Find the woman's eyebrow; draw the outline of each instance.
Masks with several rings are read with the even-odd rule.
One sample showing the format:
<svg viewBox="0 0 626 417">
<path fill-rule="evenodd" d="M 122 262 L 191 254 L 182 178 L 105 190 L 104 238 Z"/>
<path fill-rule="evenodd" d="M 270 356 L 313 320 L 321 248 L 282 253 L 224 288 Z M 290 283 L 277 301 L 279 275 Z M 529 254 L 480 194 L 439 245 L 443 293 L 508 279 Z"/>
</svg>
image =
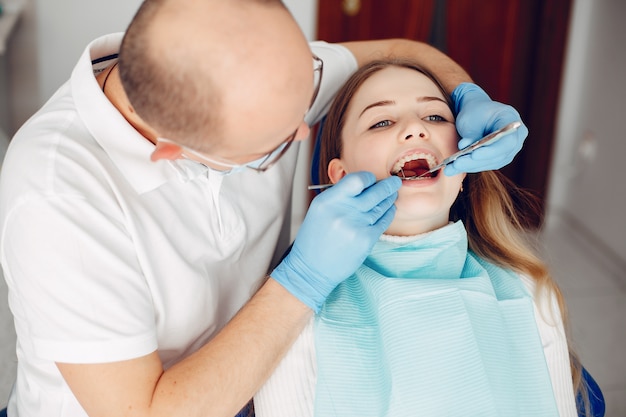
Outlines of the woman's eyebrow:
<svg viewBox="0 0 626 417">
<path fill-rule="evenodd" d="M 443 99 L 439 97 L 433 96 L 422 96 L 424 97 L 419 97 L 417 98 L 417 102 L 422 102 L 439 101 L 447 105 L 446 101 Z"/>
<path fill-rule="evenodd" d="M 395 104 L 395 101 L 391 100 L 382 100 L 384 101 L 379 101 L 371 104 L 365 107 L 359 116 L 359 117 L 363 115 L 366 111 L 372 108 L 382 106 L 391 105 Z"/>
<path fill-rule="evenodd" d="M 368 110 L 372 108 L 377 107 L 391 105 L 395 104 L 395 101 L 391 100 L 383 100 L 371 104 L 365 107 L 359 116 L 360 117 Z M 446 101 L 440 97 L 432 96 L 424 96 L 416 98 L 416 102 L 420 103 L 427 102 L 435 101 L 439 101 L 447 105 Z"/>
</svg>

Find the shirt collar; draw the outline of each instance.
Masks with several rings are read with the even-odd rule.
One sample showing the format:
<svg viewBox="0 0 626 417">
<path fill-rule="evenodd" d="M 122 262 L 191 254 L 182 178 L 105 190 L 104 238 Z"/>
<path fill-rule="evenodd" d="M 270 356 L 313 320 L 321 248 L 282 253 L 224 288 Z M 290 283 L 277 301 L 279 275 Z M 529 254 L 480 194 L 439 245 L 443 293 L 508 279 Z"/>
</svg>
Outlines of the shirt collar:
<svg viewBox="0 0 626 417">
<path fill-rule="evenodd" d="M 196 165 L 192 167 L 182 161 L 151 161 L 150 156 L 154 150 L 154 145 L 133 128 L 105 96 L 94 75 L 114 62 L 116 57 L 92 65 L 92 61 L 118 53 L 124 33 L 115 33 L 98 38 L 89 44 L 73 70 L 70 82 L 77 110 L 86 127 L 115 164 L 139 194 L 150 191 L 175 178 L 190 179 L 206 171 L 205 167 Z"/>
</svg>

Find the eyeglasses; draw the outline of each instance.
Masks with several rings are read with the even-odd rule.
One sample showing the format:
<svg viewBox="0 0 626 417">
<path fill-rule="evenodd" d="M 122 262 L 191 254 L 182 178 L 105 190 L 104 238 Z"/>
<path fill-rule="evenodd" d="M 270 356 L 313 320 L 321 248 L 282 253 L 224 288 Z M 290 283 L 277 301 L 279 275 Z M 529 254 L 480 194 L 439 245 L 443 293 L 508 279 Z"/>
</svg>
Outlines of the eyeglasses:
<svg viewBox="0 0 626 417">
<path fill-rule="evenodd" d="M 193 155 L 194 159 L 227 168 L 231 170 L 239 169 L 244 167 L 259 172 L 265 172 L 274 165 L 286 154 L 296 137 L 300 127 L 298 127 L 291 135 L 270 152 L 252 162 L 245 164 L 240 164 L 221 158 L 213 158 L 166 138 L 157 138 L 158 141 L 175 144 L 181 148 L 186 154 Z M 305 114 L 311 109 L 316 99 L 320 89 L 323 71 L 323 62 L 320 58 L 313 54 L 314 86 L 314 90 L 311 102 Z"/>
</svg>

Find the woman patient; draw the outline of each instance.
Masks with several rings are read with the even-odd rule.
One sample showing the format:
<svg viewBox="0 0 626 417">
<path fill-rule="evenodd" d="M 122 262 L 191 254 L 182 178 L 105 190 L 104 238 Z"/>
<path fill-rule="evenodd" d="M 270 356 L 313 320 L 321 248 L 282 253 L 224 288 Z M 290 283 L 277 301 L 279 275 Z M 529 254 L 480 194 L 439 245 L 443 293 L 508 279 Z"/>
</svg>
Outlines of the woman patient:
<svg viewBox="0 0 626 417">
<path fill-rule="evenodd" d="M 398 195 L 395 219 L 356 274 L 337 287 L 271 378 L 255 397 L 256 416 L 461 416 L 577 416 L 573 380 L 580 380 L 580 368 L 569 352 L 564 323 L 565 310 L 562 296 L 544 265 L 526 242 L 521 217 L 514 204 L 529 200 L 497 171 L 447 176 L 440 171 L 420 180 L 404 180 Z M 322 135 L 320 168 L 321 180 L 335 183 L 350 172 L 371 171 L 380 179 L 401 173 L 417 175 L 458 150 L 454 115 L 448 96 L 433 77 L 409 62 L 379 61 L 359 70 L 338 94 L 330 110 Z"/>
</svg>

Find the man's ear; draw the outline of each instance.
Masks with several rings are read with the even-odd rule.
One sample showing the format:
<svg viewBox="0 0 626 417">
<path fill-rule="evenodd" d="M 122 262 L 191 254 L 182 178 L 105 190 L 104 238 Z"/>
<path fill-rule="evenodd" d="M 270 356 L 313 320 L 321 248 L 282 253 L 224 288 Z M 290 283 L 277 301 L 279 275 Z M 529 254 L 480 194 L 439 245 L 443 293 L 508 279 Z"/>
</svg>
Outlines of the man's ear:
<svg viewBox="0 0 626 417">
<path fill-rule="evenodd" d="M 348 173 L 345 169 L 341 160 L 337 158 L 330 160 L 327 171 L 330 181 L 335 184 Z"/>
<path fill-rule="evenodd" d="M 183 151 L 181 147 L 175 143 L 159 141 L 157 139 L 154 151 L 151 155 L 151 160 L 154 161 L 165 159 L 163 160 L 174 160 L 182 158 Z"/>
</svg>

